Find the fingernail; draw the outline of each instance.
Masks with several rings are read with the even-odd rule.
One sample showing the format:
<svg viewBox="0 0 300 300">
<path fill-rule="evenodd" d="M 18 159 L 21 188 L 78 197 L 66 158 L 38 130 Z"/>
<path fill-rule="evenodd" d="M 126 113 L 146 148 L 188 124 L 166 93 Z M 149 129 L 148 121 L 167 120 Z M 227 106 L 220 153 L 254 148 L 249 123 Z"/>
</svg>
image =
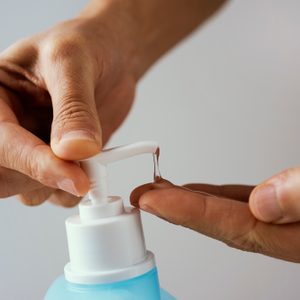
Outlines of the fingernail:
<svg viewBox="0 0 300 300">
<path fill-rule="evenodd" d="M 57 183 L 58 188 L 62 190 L 72 194 L 78 197 L 80 196 L 80 195 L 76 189 L 74 184 L 72 180 L 68 179 L 63 179 Z"/>
<path fill-rule="evenodd" d="M 71 131 L 63 134 L 60 140 L 61 143 L 61 141 L 76 140 L 81 140 L 96 141 L 95 134 L 94 136 L 91 132 L 83 130 L 77 130 L 75 131 Z"/>
<path fill-rule="evenodd" d="M 254 193 L 253 198 L 253 202 L 255 209 L 264 222 L 269 222 L 276 221 L 283 217 L 283 214 L 278 202 L 276 190 L 275 186 L 270 184 L 267 184 L 257 189 Z"/>
</svg>

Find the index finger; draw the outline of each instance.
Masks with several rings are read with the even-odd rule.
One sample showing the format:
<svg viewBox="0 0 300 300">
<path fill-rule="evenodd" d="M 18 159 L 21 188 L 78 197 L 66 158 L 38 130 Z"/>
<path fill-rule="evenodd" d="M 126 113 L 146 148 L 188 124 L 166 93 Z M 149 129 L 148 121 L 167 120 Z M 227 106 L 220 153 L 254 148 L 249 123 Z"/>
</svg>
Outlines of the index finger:
<svg viewBox="0 0 300 300">
<path fill-rule="evenodd" d="M 294 237 L 299 236 L 300 228 L 300 223 L 287 224 L 281 225 L 264 223 L 256 219 L 252 214 L 247 203 L 226 198 L 218 197 L 213 197 L 186 190 L 169 183 L 164 183 L 164 185 L 152 185 L 147 191 L 147 184 L 135 191 L 135 196 L 139 195 L 139 199 L 131 202 L 134 204 L 138 202 L 141 209 L 156 215 L 174 224 L 184 226 L 221 241 L 232 247 L 247 251 L 255 252 L 295 262 L 300 262 L 300 240 Z"/>
<path fill-rule="evenodd" d="M 251 193 L 255 187 L 256 186 L 244 185 L 233 184 L 227 185 L 214 185 L 210 184 L 194 183 L 191 183 L 183 185 L 183 187 L 193 191 L 198 191 L 203 192 L 214 195 L 215 196 L 228 198 L 244 202 L 248 202 Z"/>
<path fill-rule="evenodd" d="M 24 174 L 46 186 L 62 189 L 75 195 L 84 195 L 87 191 L 89 187 L 89 181 L 82 169 L 74 163 L 62 160 L 55 156 L 50 147 L 37 137 L 22 127 L 18 125 L 16 117 L 8 104 L 9 99 L 3 88 L 0 91 L 0 131 L 1 135 L 0 146 L 0 166 L 17 171 Z"/>
</svg>

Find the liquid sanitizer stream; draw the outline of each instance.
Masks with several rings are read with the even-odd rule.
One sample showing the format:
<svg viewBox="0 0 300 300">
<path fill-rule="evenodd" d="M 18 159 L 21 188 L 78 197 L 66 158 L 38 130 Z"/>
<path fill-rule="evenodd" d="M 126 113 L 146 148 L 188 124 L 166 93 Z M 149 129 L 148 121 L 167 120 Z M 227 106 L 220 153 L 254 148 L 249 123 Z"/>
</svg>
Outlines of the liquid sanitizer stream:
<svg viewBox="0 0 300 300">
<path fill-rule="evenodd" d="M 175 298 L 160 288 L 154 256 L 151 252 L 146 250 L 144 237 L 139 210 L 131 207 L 124 207 L 122 199 L 117 196 L 108 196 L 107 179 L 107 173 L 106 168 L 107 164 L 141 154 L 149 153 L 158 155 L 158 144 L 154 142 L 141 142 L 105 150 L 92 158 L 80 162 L 83 168 L 89 177 L 91 185 L 87 200 L 83 200 L 79 205 L 79 215 L 68 218 L 66 224 L 70 262 L 65 266 L 64 275 L 58 278 L 49 289 L 44 300 L 175 300 Z"/>
</svg>

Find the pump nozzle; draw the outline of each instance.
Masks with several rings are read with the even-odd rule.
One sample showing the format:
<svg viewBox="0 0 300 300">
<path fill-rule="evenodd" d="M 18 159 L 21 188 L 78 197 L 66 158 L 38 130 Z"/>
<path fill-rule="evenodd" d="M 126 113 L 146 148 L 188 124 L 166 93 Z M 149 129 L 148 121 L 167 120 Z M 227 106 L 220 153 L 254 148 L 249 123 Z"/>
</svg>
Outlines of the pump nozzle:
<svg viewBox="0 0 300 300">
<path fill-rule="evenodd" d="M 84 202 L 84 204 L 94 208 L 93 215 L 93 220 L 96 216 L 101 217 L 110 216 L 113 214 L 117 214 L 122 213 L 122 205 L 118 204 L 114 197 L 108 197 L 107 170 L 106 166 L 111 163 L 145 153 L 156 153 L 158 147 L 158 143 L 153 141 L 144 141 L 116 147 L 104 150 L 99 154 L 86 160 L 81 161 L 82 167 L 90 179 L 90 189 L 88 194 L 89 202 Z M 81 215 L 84 218 L 85 213 L 80 209 Z M 97 213 L 96 206 L 99 208 Z"/>
</svg>

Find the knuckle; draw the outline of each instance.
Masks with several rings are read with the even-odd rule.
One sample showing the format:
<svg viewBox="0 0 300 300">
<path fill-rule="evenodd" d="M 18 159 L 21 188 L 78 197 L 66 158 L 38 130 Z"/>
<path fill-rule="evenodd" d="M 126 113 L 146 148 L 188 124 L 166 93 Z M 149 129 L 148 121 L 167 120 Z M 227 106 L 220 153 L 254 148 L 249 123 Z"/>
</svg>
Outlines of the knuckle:
<svg viewBox="0 0 300 300">
<path fill-rule="evenodd" d="M 2 167 L 11 169 L 15 170 L 22 169 L 23 165 L 22 160 L 25 151 L 23 150 L 27 147 L 22 147 L 17 143 L 13 140 L 10 138 L 15 135 L 17 137 L 18 133 L 15 129 L 15 128 L 12 124 L 5 122 L 0 122 L 0 132 L 2 133 L 2 137 L 4 141 L 10 141 L 8 142 L 4 142 L 0 143 L 0 152 L 1 154 L 0 159 L 0 163 Z"/>
<path fill-rule="evenodd" d="M 262 244 L 257 238 L 255 235 L 249 234 L 243 234 L 241 235 L 232 237 L 232 239 L 223 241 L 230 247 L 244 251 L 256 253 L 264 253 L 264 248 Z"/>
<path fill-rule="evenodd" d="M 81 56 L 85 53 L 85 47 L 86 41 L 81 34 L 73 32 L 67 35 L 69 36 L 61 35 L 56 35 L 48 40 L 44 45 L 44 51 L 46 55 L 50 60 L 50 61 L 54 62 Z"/>
<path fill-rule="evenodd" d="M 260 224 L 258 220 L 254 219 L 253 220 L 252 224 L 250 224 L 246 232 L 241 232 L 234 234 L 229 235 L 229 238 L 223 240 L 225 244 L 226 244 L 230 247 L 244 251 L 256 253 L 265 253 L 266 251 L 266 242 L 264 237 L 259 235 L 259 229 L 258 231 L 259 224 Z"/>
<path fill-rule="evenodd" d="M 4 68 L 8 70 L 12 68 L 17 73 L 20 77 L 20 73 L 25 73 L 25 70 L 31 69 L 34 65 L 38 54 L 38 49 L 37 44 L 34 37 L 20 39 L 20 40 L 10 46 L 0 53 L 1 64 Z M 19 68 L 13 67 L 12 63 L 17 64 Z"/>
<path fill-rule="evenodd" d="M 59 106 L 57 114 L 54 116 L 53 123 L 55 123 L 56 129 L 63 129 L 66 127 L 70 128 L 75 125 L 84 123 L 89 124 L 92 122 L 98 122 L 95 115 L 90 108 L 88 104 L 80 100 L 80 96 L 73 93 L 68 93 L 61 102 L 60 106 Z"/>
<path fill-rule="evenodd" d="M 38 161 L 36 156 L 33 153 L 38 152 L 38 148 L 44 145 L 36 145 L 32 150 L 32 155 L 25 155 L 19 159 L 22 159 L 22 163 L 24 163 L 25 173 L 32 178 L 37 181 L 44 184 L 49 185 L 49 183 L 51 176 L 50 170 L 51 160 L 50 162 L 48 158 L 43 161 Z"/>
<path fill-rule="evenodd" d="M 23 161 L 24 167 L 24 171 L 32 178 L 38 181 L 40 181 L 41 174 L 39 164 L 36 163 L 33 156 L 29 155 L 22 155 L 21 153 L 20 157 L 20 161 Z"/>
</svg>

